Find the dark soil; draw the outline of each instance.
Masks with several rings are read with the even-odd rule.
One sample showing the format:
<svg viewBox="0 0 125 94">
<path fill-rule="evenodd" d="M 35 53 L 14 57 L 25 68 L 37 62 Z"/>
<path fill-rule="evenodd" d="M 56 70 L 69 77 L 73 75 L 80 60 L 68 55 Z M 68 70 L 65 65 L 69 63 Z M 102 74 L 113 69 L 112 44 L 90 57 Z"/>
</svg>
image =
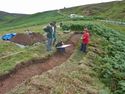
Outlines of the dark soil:
<svg viewBox="0 0 125 94">
<path fill-rule="evenodd" d="M 4 94 L 15 87 L 16 86 L 21 83 L 27 79 L 31 78 L 33 76 L 42 74 L 42 73 L 55 67 L 56 66 L 58 66 L 63 63 L 70 57 L 74 50 L 76 45 L 77 44 L 79 39 L 80 39 L 80 34 L 75 34 L 68 40 L 67 44 L 72 44 L 71 46 L 66 48 L 66 52 L 63 54 L 59 54 L 61 53 L 56 52 L 51 56 L 48 57 L 44 59 L 35 59 L 25 62 L 20 63 L 22 64 L 17 65 L 15 69 L 8 74 L 2 77 L 1 75 L 0 79 L 1 77 L 0 82 L 0 94 Z"/>
<path fill-rule="evenodd" d="M 10 40 L 11 41 L 19 44 L 26 45 L 33 45 L 35 43 L 44 41 L 45 39 L 42 34 L 38 33 L 33 33 L 35 32 L 29 34 L 23 33 L 19 33 Z"/>
</svg>

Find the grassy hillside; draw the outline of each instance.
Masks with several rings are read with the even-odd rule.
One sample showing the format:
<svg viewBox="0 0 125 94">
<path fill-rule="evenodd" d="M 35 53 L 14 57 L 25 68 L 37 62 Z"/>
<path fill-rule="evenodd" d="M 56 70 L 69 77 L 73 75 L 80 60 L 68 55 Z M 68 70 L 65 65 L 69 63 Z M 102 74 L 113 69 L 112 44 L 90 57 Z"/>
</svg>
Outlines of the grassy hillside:
<svg viewBox="0 0 125 94">
<path fill-rule="evenodd" d="M 39 25 L 43 24 L 48 23 L 55 20 L 55 21 L 59 21 L 65 18 L 66 17 L 60 14 L 55 10 L 56 11 L 50 11 L 39 13 L 38 13 L 24 17 L 18 18 L 20 19 L 15 19 L 7 21 L 1 24 L 0 25 L 0 29 L 1 27 L 0 31 L 3 31 L 12 29 L 26 27 Z"/>
<path fill-rule="evenodd" d="M 26 14 L 22 14 L 10 13 L 5 12 L 1 11 L 0 12 L 0 20 L 1 22 L 0 23 L 3 22 L 15 19 L 22 17 L 27 16 Z"/>
<path fill-rule="evenodd" d="M 25 16 L 18 18 L 13 17 L 15 16 L 7 16 L 11 18 L 5 20 L 0 21 L 0 35 L 10 32 L 21 32 L 28 28 L 29 30 L 29 27 L 32 31 L 39 32 L 43 34 L 45 33 L 42 30 L 43 26 L 47 24 L 52 21 L 57 21 L 57 25 L 63 21 L 63 24 L 70 27 L 71 31 L 79 31 L 83 30 L 83 26 L 87 26 L 91 33 L 91 41 L 88 47 L 88 54 L 82 54 L 78 51 L 80 45 L 76 48 L 72 56 L 66 62 L 60 66 L 49 71 L 44 73 L 43 75 L 34 77 L 18 86 L 8 94 L 39 94 L 43 91 L 48 92 L 52 92 L 52 94 L 106 94 L 110 94 L 108 89 L 103 85 L 103 83 L 110 89 L 113 94 L 125 94 L 125 79 L 124 81 L 125 75 L 124 76 L 125 70 L 125 57 L 124 59 L 125 53 L 125 33 L 122 31 L 125 31 L 125 27 L 124 26 L 105 23 L 98 21 L 93 20 L 91 21 L 85 21 L 81 20 L 75 21 L 69 19 L 68 15 L 72 13 L 88 16 L 99 16 L 110 19 L 119 20 L 119 19 L 125 21 L 125 0 L 123 1 L 116 1 L 108 3 L 93 4 L 89 5 L 81 6 L 70 8 L 61 9 L 60 11 L 54 10 L 56 11 L 49 11 Z M 45 57 L 49 54 L 53 54 L 46 51 L 45 44 L 43 43 L 37 45 L 29 46 L 23 49 L 18 47 L 15 43 L 7 42 L 0 40 L 0 75 L 8 73 L 12 69 L 18 64 L 22 62 L 30 60 L 33 58 L 40 58 Z M 59 40 L 68 38 L 71 35 L 63 33 L 62 29 L 58 27 L 57 34 Z"/>
<path fill-rule="evenodd" d="M 0 13 L 1 14 L 0 17 L 1 22 L 0 23 L 0 31 L 11 30 L 9 29 L 13 30 L 12 29 L 25 27 L 32 26 L 36 25 L 50 22 L 54 20 L 59 21 L 64 20 L 65 17 L 67 20 L 68 15 L 72 13 L 78 14 L 86 16 L 97 16 L 102 17 L 106 19 L 125 20 L 125 0 L 121 1 L 117 1 L 104 3 L 94 4 L 87 5 L 75 7 L 62 9 L 60 11 L 54 10 L 55 11 L 50 11 L 39 13 L 37 13 L 32 15 L 22 16 L 24 15 L 11 14 L 2 12 L 2 15 L 1 12 Z M 17 17 L 21 16 L 21 18 L 19 18 Z"/>
<path fill-rule="evenodd" d="M 79 48 L 75 51 L 71 57 L 66 61 L 69 63 L 64 63 L 62 66 L 55 68 L 49 72 L 45 72 L 43 75 L 34 77 L 28 80 L 24 83 L 15 88 L 13 91 L 7 94 L 31 94 L 29 93 L 35 94 L 34 91 L 38 94 L 43 91 L 45 90 L 45 93 L 50 92 L 52 92 L 52 94 L 67 94 L 66 92 L 74 94 L 111 94 L 108 89 L 98 80 L 98 76 L 102 82 L 104 82 L 107 87 L 113 92 L 112 94 L 124 94 L 124 82 L 125 84 L 124 77 L 124 48 L 124 35 L 121 34 L 122 31 L 118 29 L 121 27 L 120 25 L 114 28 L 114 25 L 110 25 L 106 24 L 109 28 L 113 28 L 116 30 L 112 30 L 103 26 L 104 24 L 97 22 L 96 23 L 92 21 L 87 22 L 79 21 L 65 21 L 64 25 L 65 24 L 81 27 L 86 26 L 91 30 L 91 34 L 92 34 L 88 52 L 86 55 L 82 54 L 78 51 Z M 13 56 L 0 61 L 2 61 L 6 62 L 1 65 L 1 69 L 3 68 L 0 73 L 5 73 L 9 71 L 10 69 L 10 64 L 12 69 L 16 63 L 20 63 L 20 60 L 26 60 L 34 57 L 36 58 L 41 57 L 42 53 L 45 53 L 45 50 L 41 51 L 40 50 L 40 49 L 45 47 L 40 46 L 40 48 L 26 50 L 23 54 L 18 54 L 18 59 L 14 56 Z M 71 29 L 75 30 L 80 28 L 76 28 L 71 27 Z M 123 26 L 122 30 L 124 30 L 125 29 Z M 61 36 L 65 36 L 62 33 Z M 25 57 L 23 57 L 19 55 L 23 55 Z M 100 24 L 102 24 L 103 25 L 101 27 Z M 118 30 L 121 31 L 121 32 L 118 32 Z M 86 93 L 81 93 L 84 92 Z"/>
<path fill-rule="evenodd" d="M 125 0 L 121 1 L 116 1 L 104 3 L 94 4 L 80 6 L 71 8 L 63 9 L 60 11 L 66 14 L 70 14 L 72 13 L 79 14 L 87 16 L 99 16 L 111 19 L 120 19 L 125 20 Z"/>
</svg>

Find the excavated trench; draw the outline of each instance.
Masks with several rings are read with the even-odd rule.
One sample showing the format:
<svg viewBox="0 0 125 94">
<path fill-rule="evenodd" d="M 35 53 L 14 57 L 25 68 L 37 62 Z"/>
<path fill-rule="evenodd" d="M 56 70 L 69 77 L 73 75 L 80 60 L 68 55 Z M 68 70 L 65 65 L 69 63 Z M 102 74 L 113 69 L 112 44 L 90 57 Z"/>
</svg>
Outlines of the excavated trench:
<svg viewBox="0 0 125 94">
<path fill-rule="evenodd" d="M 40 59 L 35 59 L 25 62 L 23 62 L 16 66 L 15 69 L 14 69 L 9 73 L 0 77 L 0 94 L 4 94 L 10 90 L 12 89 L 19 84 L 20 84 L 27 79 L 31 78 L 33 76 L 42 74 L 42 73 L 55 67 L 56 66 L 57 66 L 63 63 L 70 57 L 74 50 L 76 45 L 78 42 L 80 38 L 80 34 L 73 34 L 70 38 L 66 43 L 69 44 L 71 44 L 71 46 L 66 48 L 66 52 L 65 54 L 61 54 L 57 52 L 56 52 L 51 56 L 49 56 L 43 59 L 44 58 Z"/>
</svg>

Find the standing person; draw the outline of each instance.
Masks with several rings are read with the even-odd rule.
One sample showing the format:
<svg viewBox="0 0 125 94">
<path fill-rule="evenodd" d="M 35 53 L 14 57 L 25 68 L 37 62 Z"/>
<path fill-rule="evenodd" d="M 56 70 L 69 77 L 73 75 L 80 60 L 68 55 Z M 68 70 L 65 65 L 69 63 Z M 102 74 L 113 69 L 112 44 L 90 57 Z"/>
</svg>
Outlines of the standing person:
<svg viewBox="0 0 125 94">
<path fill-rule="evenodd" d="M 51 51 L 52 49 L 53 36 L 53 29 L 52 28 L 53 24 L 51 23 L 45 28 L 44 29 L 44 30 L 47 34 L 47 51 Z"/>
<path fill-rule="evenodd" d="M 88 44 L 90 39 L 90 35 L 88 30 L 87 27 L 85 27 L 82 35 L 82 41 L 80 51 L 81 49 L 81 51 L 86 53 L 87 47 Z"/>
<path fill-rule="evenodd" d="M 56 28 L 56 22 L 54 20 L 52 28 L 53 30 L 53 44 L 54 46 L 57 38 L 56 37 L 56 30 L 57 26 Z"/>
</svg>

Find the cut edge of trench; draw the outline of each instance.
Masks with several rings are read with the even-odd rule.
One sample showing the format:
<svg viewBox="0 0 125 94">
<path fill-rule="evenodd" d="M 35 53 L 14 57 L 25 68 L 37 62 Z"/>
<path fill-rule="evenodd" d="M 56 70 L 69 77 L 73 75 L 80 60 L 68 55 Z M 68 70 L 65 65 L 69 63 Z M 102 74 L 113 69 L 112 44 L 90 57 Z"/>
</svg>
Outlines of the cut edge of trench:
<svg viewBox="0 0 125 94">
<path fill-rule="evenodd" d="M 43 63 L 46 61 L 52 56 L 57 54 L 57 51 L 55 52 L 51 55 L 49 53 L 46 57 L 38 58 L 40 59 L 36 58 L 37 59 L 34 58 L 30 60 L 26 61 L 24 61 L 18 64 L 11 70 L 7 73 L 5 74 L 0 75 L 0 82 L 1 82 L 9 78 L 9 76 L 10 78 L 12 74 L 14 74 L 19 70 L 27 67 L 34 64 Z M 73 35 L 77 35 L 82 33 L 73 33 L 68 39 L 68 40 L 65 41 L 67 42 L 65 43 L 70 42 L 72 41 L 70 40 Z M 71 44 L 76 45 L 74 43 Z M 76 42 L 76 44 L 77 44 L 77 43 Z"/>
</svg>

